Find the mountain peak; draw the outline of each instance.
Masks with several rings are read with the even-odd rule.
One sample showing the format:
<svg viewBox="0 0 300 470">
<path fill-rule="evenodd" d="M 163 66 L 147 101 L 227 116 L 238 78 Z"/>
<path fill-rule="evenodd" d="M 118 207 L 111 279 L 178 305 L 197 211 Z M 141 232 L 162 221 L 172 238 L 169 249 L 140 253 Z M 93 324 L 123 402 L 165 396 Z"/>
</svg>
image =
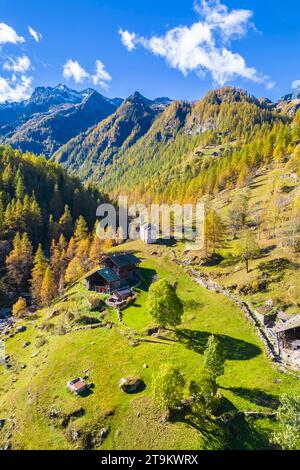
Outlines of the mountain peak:
<svg viewBox="0 0 300 470">
<path fill-rule="evenodd" d="M 259 104 L 258 100 L 253 96 L 249 94 L 244 89 L 235 87 L 227 86 L 222 87 L 222 88 L 209 91 L 204 98 L 204 101 L 206 101 L 210 104 L 218 104 L 225 103 L 244 102 L 246 101 L 250 103 L 254 103 Z"/>
<path fill-rule="evenodd" d="M 61 83 L 54 87 L 49 87 L 51 86 L 45 87 L 41 86 L 36 88 L 35 89 L 31 97 L 26 103 L 40 103 L 48 101 L 53 101 L 53 104 L 59 104 L 64 102 L 79 103 L 82 99 L 82 94 L 74 90 L 70 89 L 65 85 Z"/>
<path fill-rule="evenodd" d="M 66 90 L 70 91 L 70 89 L 64 84 L 60 83 L 53 88 L 55 89 L 62 90 Z"/>
<path fill-rule="evenodd" d="M 148 105 L 152 103 L 152 101 L 144 97 L 140 92 L 136 91 L 133 94 L 128 97 L 126 101 L 128 102 L 137 103 L 135 104 L 141 103 L 146 104 Z"/>
</svg>

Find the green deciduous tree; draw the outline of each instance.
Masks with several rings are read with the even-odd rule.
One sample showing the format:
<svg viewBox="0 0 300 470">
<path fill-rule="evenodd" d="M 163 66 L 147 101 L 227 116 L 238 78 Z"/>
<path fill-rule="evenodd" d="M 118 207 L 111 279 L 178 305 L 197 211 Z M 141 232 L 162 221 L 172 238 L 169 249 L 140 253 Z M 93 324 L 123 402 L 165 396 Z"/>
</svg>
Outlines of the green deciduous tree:
<svg viewBox="0 0 300 470">
<path fill-rule="evenodd" d="M 169 282 L 164 279 L 162 279 L 150 285 L 147 301 L 147 307 L 149 312 L 158 323 L 163 327 L 170 326 L 175 327 L 181 323 L 181 319 L 183 312 L 183 304 L 177 295 L 174 287 Z"/>
<path fill-rule="evenodd" d="M 184 378 L 179 369 L 170 364 L 162 364 L 157 373 L 153 376 L 152 380 L 151 389 L 151 394 L 156 404 L 163 410 L 170 411 L 178 406 L 181 402 L 183 397 L 183 393 L 185 382 Z"/>
<path fill-rule="evenodd" d="M 220 376 L 223 375 L 224 371 L 225 362 L 225 358 L 221 344 L 217 337 L 213 335 L 211 335 L 208 340 L 206 348 L 204 352 L 203 363 L 205 369 L 210 373 L 212 378 L 215 379 Z"/>
<path fill-rule="evenodd" d="M 200 374 L 197 380 L 191 382 L 190 387 L 190 392 L 194 400 L 192 407 L 199 417 L 202 415 L 204 417 L 211 414 L 214 410 L 216 402 L 216 395 L 218 387 L 215 378 L 209 370 L 203 369 Z"/>
<path fill-rule="evenodd" d="M 299 393 L 290 393 L 282 396 L 281 401 L 281 405 L 278 409 L 277 414 L 277 421 L 279 425 L 278 430 L 274 434 L 273 441 L 280 446 L 283 450 L 298 450 L 300 447 L 300 397 Z"/>
</svg>

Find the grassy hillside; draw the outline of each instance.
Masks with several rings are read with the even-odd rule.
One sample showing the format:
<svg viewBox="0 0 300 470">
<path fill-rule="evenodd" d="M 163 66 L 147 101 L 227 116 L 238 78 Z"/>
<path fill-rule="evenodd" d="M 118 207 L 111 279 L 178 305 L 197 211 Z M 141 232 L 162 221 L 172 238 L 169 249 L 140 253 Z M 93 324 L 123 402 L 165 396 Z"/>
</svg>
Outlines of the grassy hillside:
<svg viewBox="0 0 300 470">
<path fill-rule="evenodd" d="M 215 208 L 226 226 L 226 239 L 216 251 L 219 257 L 206 263 L 201 252 L 192 252 L 188 255 L 196 268 L 230 289 L 238 293 L 255 306 L 260 306 L 267 300 L 272 299 L 277 308 L 293 315 L 300 312 L 300 270 L 300 257 L 298 245 L 300 222 L 300 197 L 299 178 L 291 177 L 289 172 L 282 165 L 276 168 L 268 168 L 258 173 L 247 187 L 228 191 L 224 191 L 212 198 L 206 198 L 207 207 L 211 209 Z M 236 248 L 240 240 L 250 233 L 257 241 L 261 252 L 250 261 L 250 273 L 246 272 L 245 264 L 236 256 Z M 242 201 L 244 197 L 246 201 L 246 219 L 234 238 L 231 233 L 232 213 L 237 201 Z M 295 237 L 296 242 L 294 247 L 291 245 Z"/>
<path fill-rule="evenodd" d="M 134 250 L 142 259 L 141 272 L 145 281 L 140 287 L 140 294 L 134 304 L 124 311 L 124 323 L 138 331 L 136 335 L 120 324 L 114 311 L 90 311 L 90 295 L 81 284 L 73 288 L 56 304 L 19 323 L 26 325 L 26 331 L 7 338 L 5 342 L 9 368 L 0 367 L 0 418 L 7 419 L 0 433 L 1 447 L 7 443 L 16 449 L 71 449 L 82 448 L 137 449 L 268 448 L 274 422 L 265 418 L 257 420 L 238 418 L 226 425 L 216 418 L 204 422 L 190 411 L 177 413 L 172 422 L 164 423 L 152 400 L 149 391 L 152 376 L 162 362 L 173 361 L 185 374 L 187 381 L 197 376 L 202 362 L 202 355 L 209 333 L 215 333 L 222 342 L 227 359 L 225 373 L 219 380 L 220 391 L 224 397 L 218 415 L 231 410 L 272 410 L 281 394 L 295 389 L 297 382 L 279 371 L 265 355 L 256 333 L 238 309 L 221 295 L 212 294 L 193 282 L 181 267 L 175 264 L 168 248 L 157 245 L 158 256 L 150 255 L 154 248 L 145 246 L 140 242 L 129 242 L 125 248 Z M 154 274 L 178 284 L 178 293 L 184 304 L 183 322 L 176 335 L 164 340 L 145 336 L 145 328 L 153 323 L 145 307 L 148 286 Z M 75 397 L 66 388 L 67 381 L 83 374 L 88 369 L 89 380 L 96 385 L 86 397 Z M 139 394 L 126 395 L 117 387 L 120 377 L 138 374 L 144 381 L 147 387 Z M 108 322 L 113 321 L 112 327 L 76 330 L 80 318 L 90 315 Z M 99 437 L 102 428 L 107 428 L 108 436 L 102 441 Z M 27 341 L 31 342 L 25 349 L 21 347 Z M 71 330 L 66 334 L 62 334 L 64 330 Z"/>
</svg>

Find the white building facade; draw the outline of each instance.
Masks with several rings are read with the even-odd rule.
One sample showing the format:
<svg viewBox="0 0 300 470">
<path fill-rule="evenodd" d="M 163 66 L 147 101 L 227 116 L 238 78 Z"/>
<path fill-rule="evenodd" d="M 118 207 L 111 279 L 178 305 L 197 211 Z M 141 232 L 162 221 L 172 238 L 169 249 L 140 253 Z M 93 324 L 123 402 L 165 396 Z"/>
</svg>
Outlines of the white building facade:
<svg viewBox="0 0 300 470">
<path fill-rule="evenodd" d="M 140 236 L 142 241 L 147 244 L 153 244 L 157 242 L 157 230 L 155 226 L 151 224 L 147 223 L 146 224 L 142 224 L 140 228 Z"/>
</svg>

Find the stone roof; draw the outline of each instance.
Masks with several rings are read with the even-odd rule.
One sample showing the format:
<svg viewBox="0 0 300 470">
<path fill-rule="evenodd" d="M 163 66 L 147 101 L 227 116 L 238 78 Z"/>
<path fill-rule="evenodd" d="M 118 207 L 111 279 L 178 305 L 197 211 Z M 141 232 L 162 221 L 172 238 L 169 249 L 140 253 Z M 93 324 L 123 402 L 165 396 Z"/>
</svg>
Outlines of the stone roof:
<svg viewBox="0 0 300 470">
<path fill-rule="evenodd" d="M 118 267 L 121 268 L 139 264 L 139 259 L 134 255 L 130 253 L 125 253 L 127 254 L 114 254 L 109 256 L 109 260 L 113 263 Z"/>
<path fill-rule="evenodd" d="M 119 278 L 117 274 L 110 268 L 103 268 L 97 271 L 97 273 L 106 281 L 110 283 L 110 282 L 114 282 L 119 280 Z"/>
<path fill-rule="evenodd" d="M 295 328 L 300 328 L 300 314 L 294 316 L 289 320 L 287 321 L 283 324 L 277 326 L 276 329 L 277 332 L 281 332 L 288 331 Z"/>
</svg>

